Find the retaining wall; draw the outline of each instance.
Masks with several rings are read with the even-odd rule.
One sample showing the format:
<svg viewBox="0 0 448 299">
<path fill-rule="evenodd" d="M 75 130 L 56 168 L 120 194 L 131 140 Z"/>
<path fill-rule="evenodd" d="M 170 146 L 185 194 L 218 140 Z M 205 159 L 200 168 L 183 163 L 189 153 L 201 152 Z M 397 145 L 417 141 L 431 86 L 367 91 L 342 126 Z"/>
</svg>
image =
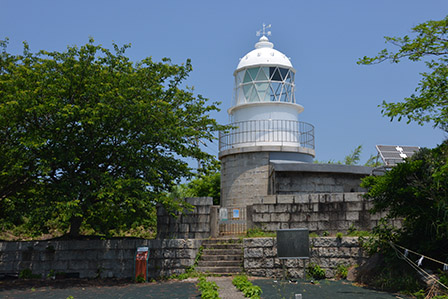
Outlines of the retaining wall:
<svg viewBox="0 0 448 299">
<path fill-rule="evenodd" d="M 41 274 L 43 278 L 52 271 L 67 273 L 72 277 L 89 278 L 101 277 L 106 278 L 129 278 L 134 276 L 134 259 L 136 248 L 140 246 L 146 246 L 150 247 L 150 253 L 148 269 L 149 277 L 155 278 L 184 273 L 186 268 L 193 265 L 203 240 L 183 239 L 160 240 L 126 239 L 113 240 L 91 240 L 79 241 L 75 240 L 57 241 L 11 242 L 0 242 L 0 273 L 18 273 L 25 269 L 31 269 L 34 274 Z M 312 262 L 317 264 L 324 268 L 329 278 L 334 276 L 337 266 L 341 264 L 348 265 L 361 264 L 366 258 L 358 243 L 358 239 L 354 237 L 344 237 L 340 239 L 329 237 L 310 238 L 311 260 L 285 260 L 284 264 L 290 277 L 303 277 L 305 266 Z M 267 277 L 281 277 L 283 273 L 282 262 L 277 257 L 277 247 L 275 238 L 253 238 L 243 240 L 244 260 L 244 269 L 249 275 Z"/>
<path fill-rule="evenodd" d="M 211 207 L 213 204 L 213 197 L 197 197 L 195 198 L 185 198 L 186 202 L 194 206 L 192 210 L 185 209 L 184 211 L 174 213 L 173 215 L 167 211 L 161 205 L 157 207 L 157 239 L 194 239 L 207 238 L 210 236 L 212 223 L 210 216 Z"/>
<path fill-rule="evenodd" d="M 318 238 L 310 238 L 310 259 L 292 259 L 280 260 L 277 256 L 277 246 L 275 238 L 262 238 L 244 239 L 243 245 L 244 249 L 244 269 L 246 273 L 253 276 L 270 277 L 283 277 L 284 273 L 293 278 L 303 278 L 305 274 L 305 268 L 311 263 L 315 263 L 325 270 L 327 279 L 335 276 L 338 265 L 350 266 L 355 264 L 360 265 L 368 258 L 361 248 L 357 237 L 343 237 L 340 239 L 333 237 L 320 237 Z"/>
<path fill-rule="evenodd" d="M 363 192 L 354 192 L 352 193 L 320 193 L 288 195 L 274 195 L 266 196 L 261 199 L 262 203 L 253 205 L 248 208 L 248 227 L 258 227 L 267 231 L 275 231 L 279 229 L 298 228 L 307 228 L 312 232 L 327 232 L 332 233 L 345 232 L 352 226 L 359 230 L 371 230 L 377 223 L 380 218 L 385 216 L 385 213 L 372 214 L 368 211 L 372 208 L 372 203 L 363 198 Z M 393 221 L 393 224 L 399 228 L 401 221 Z"/>
<path fill-rule="evenodd" d="M 137 246 L 146 246 L 150 247 L 149 264 L 149 277 L 155 277 L 168 276 L 185 272 L 185 268 L 193 265 L 202 240 L 185 239 L 157 240 L 131 239 L 113 239 L 111 240 L 83 240 L 15 242 L 0 242 L 0 273 L 18 273 L 25 269 L 31 269 L 34 274 L 41 274 L 43 278 L 51 271 L 66 273 L 72 277 L 89 278 L 99 277 L 110 278 L 129 278 L 134 276 L 134 259 Z"/>
</svg>

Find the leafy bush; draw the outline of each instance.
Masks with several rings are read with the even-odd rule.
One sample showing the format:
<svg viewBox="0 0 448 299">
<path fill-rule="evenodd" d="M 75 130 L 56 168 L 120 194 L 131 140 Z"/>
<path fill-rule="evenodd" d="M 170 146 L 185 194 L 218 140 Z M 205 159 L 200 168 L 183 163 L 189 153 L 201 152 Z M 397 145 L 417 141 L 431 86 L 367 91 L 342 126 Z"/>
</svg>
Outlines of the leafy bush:
<svg viewBox="0 0 448 299">
<path fill-rule="evenodd" d="M 19 274 L 19 278 L 22 279 L 34 279 L 41 278 L 41 275 L 39 274 L 33 274 L 31 269 L 23 269 Z"/>
<path fill-rule="evenodd" d="M 201 293 L 201 298 L 208 299 L 218 299 L 219 297 L 218 289 L 219 289 L 215 282 L 211 282 L 207 281 L 205 276 L 201 275 L 200 277 L 199 275 L 199 281 L 197 285 L 199 290 Z"/>
<path fill-rule="evenodd" d="M 326 275 L 326 273 L 324 269 L 323 269 L 318 265 L 314 263 L 310 263 L 306 270 L 307 276 L 318 280 L 323 279 L 325 279 Z"/>
<path fill-rule="evenodd" d="M 135 282 L 138 283 L 145 283 L 146 281 L 146 280 L 142 274 L 140 274 L 135 278 Z"/>
<path fill-rule="evenodd" d="M 259 299 L 262 292 L 261 288 L 258 286 L 254 286 L 248 279 L 246 275 L 240 275 L 235 277 L 232 281 L 233 285 L 245 295 L 243 296 L 254 299 Z"/>
<path fill-rule="evenodd" d="M 346 265 L 340 264 L 342 265 L 338 265 L 336 271 L 336 277 L 337 277 L 341 279 L 346 279 L 347 277 L 348 271 L 348 267 Z"/>
</svg>

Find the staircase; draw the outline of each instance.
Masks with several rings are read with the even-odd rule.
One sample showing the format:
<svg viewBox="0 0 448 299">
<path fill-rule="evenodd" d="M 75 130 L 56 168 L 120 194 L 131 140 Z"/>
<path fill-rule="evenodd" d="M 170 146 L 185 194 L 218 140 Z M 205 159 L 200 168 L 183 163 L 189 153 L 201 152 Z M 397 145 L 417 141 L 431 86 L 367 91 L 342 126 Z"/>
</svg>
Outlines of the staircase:
<svg viewBox="0 0 448 299">
<path fill-rule="evenodd" d="M 242 244 L 240 239 L 212 239 L 210 240 L 204 240 L 202 244 L 203 248 L 202 256 L 198 262 L 198 266 L 196 269 L 200 272 L 204 272 L 212 274 L 229 275 L 240 273 L 242 270 L 243 259 Z"/>
</svg>

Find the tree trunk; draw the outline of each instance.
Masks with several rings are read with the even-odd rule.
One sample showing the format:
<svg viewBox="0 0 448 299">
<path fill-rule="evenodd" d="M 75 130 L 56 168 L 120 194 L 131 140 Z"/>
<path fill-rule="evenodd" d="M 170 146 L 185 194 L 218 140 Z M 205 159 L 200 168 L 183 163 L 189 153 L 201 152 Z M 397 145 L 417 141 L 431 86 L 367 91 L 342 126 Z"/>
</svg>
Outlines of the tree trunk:
<svg viewBox="0 0 448 299">
<path fill-rule="evenodd" d="M 82 222 L 82 217 L 77 216 L 73 216 L 70 220 L 70 227 L 69 236 L 72 238 L 78 238 L 80 235 L 80 229 Z"/>
</svg>

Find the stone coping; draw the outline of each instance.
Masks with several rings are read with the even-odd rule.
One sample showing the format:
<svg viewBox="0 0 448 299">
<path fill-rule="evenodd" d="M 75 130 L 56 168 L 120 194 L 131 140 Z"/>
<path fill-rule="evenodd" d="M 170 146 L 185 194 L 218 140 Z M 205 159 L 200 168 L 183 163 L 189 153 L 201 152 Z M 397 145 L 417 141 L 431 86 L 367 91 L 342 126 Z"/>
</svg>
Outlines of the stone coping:
<svg viewBox="0 0 448 299">
<path fill-rule="evenodd" d="M 354 174 L 369 175 L 373 172 L 373 167 L 354 165 L 328 164 L 320 164 L 284 161 L 286 162 L 271 161 L 271 165 L 273 166 L 273 170 L 277 172 L 305 172 L 328 173 L 339 173 Z"/>
</svg>

